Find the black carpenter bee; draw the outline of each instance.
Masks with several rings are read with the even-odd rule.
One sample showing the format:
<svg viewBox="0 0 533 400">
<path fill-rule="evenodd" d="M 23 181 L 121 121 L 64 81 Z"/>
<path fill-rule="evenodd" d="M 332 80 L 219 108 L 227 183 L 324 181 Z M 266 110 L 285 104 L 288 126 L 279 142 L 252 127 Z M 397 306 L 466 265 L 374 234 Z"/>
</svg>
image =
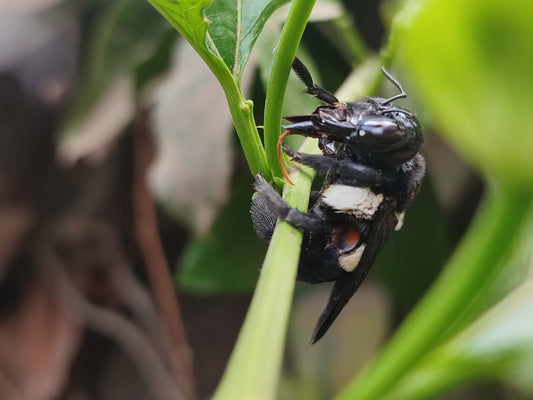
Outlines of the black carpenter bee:
<svg viewBox="0 0 533 400">
<path fill-rule="evenodd" d="M 322 337 L 365 278 L 375 261 L 377 255 L 393 231 L 401 228 L 405 211 L 417 193 L 425 172 L 425 160 L 418 152 L 423 140 L 421 125 L 414 114 L 393 104 L 394 100 L 407 97 L 400 84 L 382 68 L 384 74 L 401 92 L 391 98 L 365 97 L 353 103 L 341 103 L 333 94 L 314 84 L 310 73 L 299 60 L 295 59 L 292 68 L 307 87 L 307 92 L 326 103 L 309 115 L 286 117 L 292 123 L 284 126 L 285 131 L 280 137 L 279 145 L 287 135 L 294 134 L 317 138 L 323 155 L 313 155 L 297 152 L 284 146 L 283 150 L 293 161 L 313 168 L 325 178 L 320 192 L 311 192 L 308 213 L 290 207 L 260 174 L 256 177 L 255 186 L 256 193 L 252 201 L 251 212 L 254 227 L 259 237 L 270 241 L 277 218 L 303 230 L 304 235 L 298 271 L 298 280 L 311 283 L 335 281 L 329 300 L 315 327 L 311 340 L 313 344 Z"/>
</svg>

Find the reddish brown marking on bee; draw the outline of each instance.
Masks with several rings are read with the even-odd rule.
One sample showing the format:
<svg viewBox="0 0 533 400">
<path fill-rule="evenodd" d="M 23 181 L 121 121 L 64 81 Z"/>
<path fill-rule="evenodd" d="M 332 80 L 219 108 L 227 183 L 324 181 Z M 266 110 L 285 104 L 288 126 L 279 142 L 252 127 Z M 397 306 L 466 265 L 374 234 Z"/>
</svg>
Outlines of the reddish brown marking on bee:
<svg viewBox="0 0 533 400">
<path fill-rule="evenodd" d="M 283 142 L 283 141 L 288 135 L 292 134 L 292 132 L 287 130 L 283 132 L 280 136 L 278 140 L 277 147 L 277 153 L 278 161 L 282 171 L 283 175 L 289 184 L 293 185 L 295 184 L 290 180 L 290 179 L 287 172 L 286 172 L 283 161 L 281 155 L 281 146 Z"/>
<path fill-rule="evenodd" d="M 361 238 L 359 232 L 355 228 L 351 227 L 336 227 L 333 232 L 332 239 L 332 243 L 334 247 L 338 250 L 339 254 L 344 254 L 348 253 L 354 249 L 358 245 Z"/>
</svg>

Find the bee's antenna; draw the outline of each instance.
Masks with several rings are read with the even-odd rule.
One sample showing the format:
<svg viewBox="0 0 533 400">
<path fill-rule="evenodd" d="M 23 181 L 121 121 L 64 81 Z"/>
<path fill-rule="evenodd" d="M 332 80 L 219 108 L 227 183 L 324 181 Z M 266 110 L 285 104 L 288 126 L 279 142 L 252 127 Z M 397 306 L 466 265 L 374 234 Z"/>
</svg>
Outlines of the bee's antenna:
<svg viewBox="0 0 533 400">
<path fill-rule="evenodd" d="M 381 103 L 382 106 L 387 104 L 397 99 L 407 97 L 407 96 L 400 83 L 382 66 L 381 69 L 383 73 L 387 78 L 390 82 L 391 82 L 399 89 L 401 93 L 394 96 L 386 100 Z"/>
</svg>

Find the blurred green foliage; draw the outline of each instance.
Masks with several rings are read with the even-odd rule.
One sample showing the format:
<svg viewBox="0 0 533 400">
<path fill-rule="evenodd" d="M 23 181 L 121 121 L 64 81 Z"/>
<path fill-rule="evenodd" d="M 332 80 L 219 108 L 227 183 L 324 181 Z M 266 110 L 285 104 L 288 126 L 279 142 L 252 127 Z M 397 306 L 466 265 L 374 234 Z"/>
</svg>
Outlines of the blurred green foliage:
<svg viewBox="0 0 533 400">
<path fill-rule="evenodd" d="M 497 0 L 440 0 L 422 1 L 417 0 L 408 2 L 407 9 L 411 10 L 408 21 L 397 30 L 400 58 L 412 77 L 412 84 L 442 128 L 442 133 L 464 157 L 472 162 L 486 175 L 498 178 L 500 182 L 533 187 L 533 160 L 531 153 L 533 146 L 533 130 L 530 117 L 532 103 L 533 81 L 531 74 L 533 70 L 533 3 L 528 0 L 518 0 L 508 3 Z"/>
<path fill-rule="evenodd" d="M 180 287 L 204 294 L 231 293 L 250 293 L 255 286 L 259 273 L 259 268 L 267 245 L 257 237 L 250 223 L 248 210 L 252 189 L 247 181 L 242 181 L 234 185 L 230 198 L 227 204 L 220 212 L 212 227 L 211 232 L 204 236 L 197 236 L 193 238 L 182 255 L 179 264 L 178 283 Z"/>
</svg>

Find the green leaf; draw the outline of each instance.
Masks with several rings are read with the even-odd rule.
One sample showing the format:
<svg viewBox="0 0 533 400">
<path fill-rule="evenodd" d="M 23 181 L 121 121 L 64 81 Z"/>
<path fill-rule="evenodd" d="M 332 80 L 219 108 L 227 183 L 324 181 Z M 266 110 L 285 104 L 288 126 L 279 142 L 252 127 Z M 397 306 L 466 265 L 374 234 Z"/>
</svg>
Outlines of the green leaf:
<svg viewBox="0 0 533 400">
<path fill-rule="evenodd" d="M 148 0 L 179 32 L 196 50 L 204 59 L 209 56 L 209 51 L 206 42 L 206 35 L 209 22 L 204 16 L 202 11 L 205 6 L 209 4 L 211 0 Z"/>
<path fill-rule="evenodd" d="M 207 236 L 197 236 L 190 243 L 181 258 L 179 272 L 177 279 L 180 287 L 204 293 L 248 293 L 254 288 L 259 272 L 258 267 L 261 263 L 267 245 L 258 238 L 253 230 L 248 211 L 252 193 L 252 189 L 248 182 L 240 182 L 232 189 L 232 196 L 229 202 L 219 215 L 214 224 L 211 233 Z"/>
<path fill-rule="evenodd" d="M 193 46 L 206 61 L 215 58 L 222 60 L 237 82 L 249 57 L 251 50 L 265 23 L 273 12 L 289 0 L 199 0 L 149 0 Z"/>
<path fill-rule="evenodd" d="M 239 78 L 248 59 L 253 46 L 265 23 L 273 12 L 289 0 L 213 0 L 205 9 L 205 15 L 212 23 L 208 30 L 211 38 L 218 52 L 234 76 Z"/>
<path fill-rule="evenodd" d="M 410 2 L 410 13 L 406 14 L 409 20 L 397 33 L 401 58 L 413 77 L 413 84 L 417 86 L 419 95 L 434 115 L 447 138 L 454 144 L 456 149 L 485 173 L 506 182 L 533 187 L 533 158 L 530 153 L 533 148 L 533 138 L 531 127 L 531 95 L 533 91 L 533 80 L 530 75 L 533 68 L 533 26 L 530 21 L 533 14 L 533 3 L 529 0 L 517 0 L 510 4 L 497 0 L 429 0 Z"/>
</svg>

